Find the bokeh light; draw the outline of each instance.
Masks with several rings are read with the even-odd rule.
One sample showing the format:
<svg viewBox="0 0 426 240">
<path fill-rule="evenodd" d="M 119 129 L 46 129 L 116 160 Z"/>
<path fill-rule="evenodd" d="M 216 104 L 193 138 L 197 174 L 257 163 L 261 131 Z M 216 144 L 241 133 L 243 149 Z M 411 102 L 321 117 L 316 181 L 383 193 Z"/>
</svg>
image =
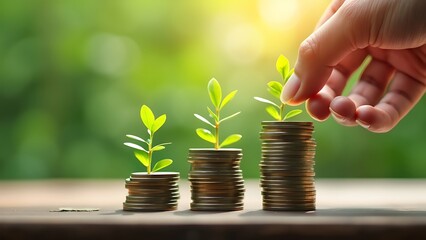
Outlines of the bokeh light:
<svg viewBox="0 0 426 240">
<path fill-rule="evenodd" d="M 166 150 L 158 153 L 157 159 L 164 157 L 172 158 L 175 162 L 168 171 L 180 171 L 185 178 L 190 167 L 186 159 L 189 147 L 210 147 L 196 136 L 195 129 L 203 124 L 193 117 L 194 112 L 207 116 L 206 106 L 210 104 L 206 89 L 207 82 L 213 77 L 219 80 L 225 93 L 238 88 L 236 99 L 224 110 L 224 114 L 242 111 L 241 115 L 223 125 L 224 134 L 239 133 L 243 135 L 242 141 L 233 146 L 242 148 L 244 152 L 242 167 L 245 178 L 259 177 L 260 143 L 259 139 L 260 121 L 269 119 L 261 104 L 253 100 L 254 96 L 267 97 L 266 82 L 280 79 L 275 69 L 275 60 L 282 53 L 295 63 L 299 44 L 314 30 L 317 21 L 330 1 L 263 0 L 255 1 L 232 0 L 222 1 L 143 1 L 135 0 L 121 1 L 87 0 L 59 1 L 40 0 L 28 1 L 0 1 L 0 104 L 0 179 L 64 178 L 123 178 L 136 171 L 144 171 L 130 150 L 123 145 L 127 133 L 146 136 L 139 118 L 139 110 L 142 104 L 150 106 L 157 115 L 167 113 L 168 120 L 157 136 L 159 142 L 174 142 Z M 426 177 L 426 140 L 421 134 L 426 132 L 425 100 L 421 100 L 417 107 L 391 132 L 386 134 L 372 134 L 363 129 L 342 127 L 331 120 L 322 123 L 316 122 L 316 139 L 318 143 L 316 172 L 318 177 Z M 298 120 L 312 120 L 305 112 Z"/>
</svg>

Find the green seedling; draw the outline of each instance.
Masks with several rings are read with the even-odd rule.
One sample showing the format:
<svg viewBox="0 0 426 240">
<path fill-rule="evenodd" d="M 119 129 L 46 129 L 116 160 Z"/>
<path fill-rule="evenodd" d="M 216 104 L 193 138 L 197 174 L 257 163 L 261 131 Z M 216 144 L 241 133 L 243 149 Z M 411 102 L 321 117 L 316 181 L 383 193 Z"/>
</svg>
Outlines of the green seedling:
<svg viewBox="0 0 426 240">
<path fill-rule="evenodd" d="M 222 92 L 221 87 L 219 83 L 216 79 L 212 78 L 208 84 L 208 92 L 212 103 L 214 107 L 214 111 L 209 107 L 207 107 L 208 112 L 210 117 L 214 121 L 210 121 L 198 114 L 193 114 L 196 118 L 210 126 L 214 129 L 214 133 L 206 129 L 202 128 L 195 129 L 197 134 L 201 139 L 214 144 L 214 149 L 219 149 L 223 147 L 234 143 L 240 140 L 242 136 L 238 134 L 233 134 L 229 136 L 222 142 L 220 142 L 219 133 L 219 128 L 221 123 L 234 117 L 241 113 L 238 112 L 223 118 L 221 118 L 221 110 L 233 99 L 237 92 L 237 90 L 233 91 L 227 95 L 222 99 Z"/>
<path fill-rule="evenodd" d="M 151 109 L 147 105 L 143 105 L 140 111 L 140 115 L 142 122 L 145 126 L 147 130 L 149 136 L 146 140 L 140 137 L 133 135 L 128 134 L 127 137 L 137 141 L 141 142 L 147 146 L 145 148 L 136 143 L 126 142 L 123 144 L 133 149 L 135 157 L 146 167 L 148 175 L 155 172 L 168 166 L 174 162 L 170 159 L 163 159 L 157 162 L 151 170 L 151 166 L 153 154 L 156 151 L 164 150 L 165 146 L 172 143 L 164 143 L 156 145 L 153 145 L 154 138 L 154 134 L 161 128 L 166 121 L 166 115 L 164 114 L 156 118 L 154 114 Z"/>
<path fill-rule="evenodd" d="M 285 85 L 289 78 L 293 73 L 295 69 L 290 69 L 290 65 L 288 60 L 284 55 L 280 55 L 276 62 L 276 68 L 282 77 L 283 83 L 276 81 L 271 81 L 267 83 L 268 87 L 267 89 L 274 98 L 278 99 L 280 103 L 276 103 L 270 100 L 264 98 L 258 97 L 254 97 L 255 100 L 268 104 L 266 108 L 266 112 L 277 121 L 284 121 L 302 113 L 302 110 L 298 109 L 292 110 L 284 115 L 284 112 L 286 104 L 280 102 L 280 97 L 281 93 L 284 85 Z"/>
</svg>

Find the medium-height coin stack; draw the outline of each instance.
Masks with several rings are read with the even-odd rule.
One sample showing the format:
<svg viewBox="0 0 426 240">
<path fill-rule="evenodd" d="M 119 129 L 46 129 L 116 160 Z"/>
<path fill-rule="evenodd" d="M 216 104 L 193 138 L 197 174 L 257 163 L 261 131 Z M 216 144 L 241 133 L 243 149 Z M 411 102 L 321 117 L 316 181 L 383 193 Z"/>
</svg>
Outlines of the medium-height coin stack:
<svg viewBox="0 0 426 240">
<path fill-rule="evenodd" d="M 191 169 L 188 176 L 191 187 L 191 197 L 192 201 L 190 206 L 191 210 L 200 211 L 231 211 L 243 209 L 243 201 L 245 188 L 242 173 L 240 169 L 240 162 L 242 158 L 242 154 L 241 149 L 190 149 L 188 159 L 191 164 Z"/>
<path fill-rule="evenodd" d="M 144 172 L 131 173 L 131 177 L 126 179 L 125 187 L 128 189 L 128 196 L 126 196 L 126 200 L 123 204 L 123 210 L 128 211 L 158 211 L 177 210 L 177 202 L 179 198 L 179 190 L 178 185 L 179 177 L 179 173 L 175 172 L 161 172 L 148 174 Z"/>
<path fill-rule="evenodd" d="M 260 138 L 262 142 L 262 158 L 260 163 L 261 175 L 261 182 L 263 201 L 263 210 L 289 211 L 306 211 L 315 210 L 315 206 L 316 192 L 314 182 L 315 171 L 314 171 L 316 143 L 312 136 L 314 127 L 312 122 L 282 122 L 264 121 L 262 124 L 262 132 L 260 132 Z"/>
</svg>

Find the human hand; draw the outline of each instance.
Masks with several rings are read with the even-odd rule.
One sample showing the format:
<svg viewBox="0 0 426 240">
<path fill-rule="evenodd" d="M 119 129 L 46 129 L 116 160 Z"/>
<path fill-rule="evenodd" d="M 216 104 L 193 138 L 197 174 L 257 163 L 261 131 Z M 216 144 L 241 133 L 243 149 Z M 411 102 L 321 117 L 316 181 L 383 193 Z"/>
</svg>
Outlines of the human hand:
<svg viewBox="0 0 426 240">
<path fill-rule="evenodd" d="M 331 113 L 338 123 L 347 126 L 359 125 L 373 132 L 386 132 L 390 130 L 409 112 L 425 93 L 426 85 L 426 19 L 425 15 L 426 1 L 422 0 L 378 0 L 374 1 L 354 0 L 335 0 L 330 5 L 320 20 L 316 29 L 300 46 L 298 60 L 295 66 L 295 72 L 285 86 L 281 96 L 282 101 L 291 105 L 297 105 L 307 100 L 306 107 L 311 116 L 319 120 L 326 120 Z M 340 96 L 351 74 L 357 69 L 367 56 L 372 56 L 371 61 L 348 96 Z"/>
</svg>

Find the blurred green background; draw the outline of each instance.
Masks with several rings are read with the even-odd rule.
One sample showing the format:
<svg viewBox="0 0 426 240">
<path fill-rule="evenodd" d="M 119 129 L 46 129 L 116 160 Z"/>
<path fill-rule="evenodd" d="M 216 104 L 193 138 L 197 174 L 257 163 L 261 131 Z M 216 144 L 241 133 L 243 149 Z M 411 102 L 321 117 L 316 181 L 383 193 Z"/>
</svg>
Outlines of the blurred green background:
<svg viewBox="0 0 426 240">
<path fill-rule="evenodd" d="M 0 1 L 0 179 L 70 178 L 125 178 L 133 171 L 143 171 L 142 165 L 134 158 L 132 151 L 123 145 L 127 133 L 146 137 L 139 115 L 140 105 L 145 104 L 151 107 L 156 115 L 166 113 L 169 119 L 157 135 L 157 142 L 174 142 L 166 150 L 158 153 L 156 159 L 169 156 L 176 162 L 167 171 L 180 171 L 185 178 L 189 167 L 186 158 L 189 147 L 211 147 L 196 136 L 195 129 L 204 125 L 192 116 L 197 113 L 207 116 L 206 105 L 210 104 L 206 89 L 207 82 L 213 77 L 219 80 L 225 93 L 238 89 L 237 97 L 225 110 L 225 114 L 242 111 L 240 115 L 223 126 L 224 134 L 241 133 L 244 139 L 233 146 L 243 148 L 244 156 L 242 167 L 245 177 L 254 178 L 259 176 L 260 143 L 259 139 L 260 121 L 270 119 L 264 110 L 264 105 L 253 100 L 253 96 L 267 97 L 266 85 L 268 81 L 281 79 L 275 69 L 275 59 L 282 53 L 295 63 L 299 44 L 313 29 L 329 1 L 264 0 L 254 1 L 233 0 L 217 1 L 182 0 L 178 1 L 109 0 L 16 0 L 12 1 Z M 359 127 L 352 128 L 342 127 L 330 119 L 322 123 L 316 122 L 317 157 L 316 172 L 318 177 L 426 177 L 426 125 L 425 98 L 391 133 L 373 134 Z M 305 113 L 299 120 L 311 120 Z"/>
</svg>

